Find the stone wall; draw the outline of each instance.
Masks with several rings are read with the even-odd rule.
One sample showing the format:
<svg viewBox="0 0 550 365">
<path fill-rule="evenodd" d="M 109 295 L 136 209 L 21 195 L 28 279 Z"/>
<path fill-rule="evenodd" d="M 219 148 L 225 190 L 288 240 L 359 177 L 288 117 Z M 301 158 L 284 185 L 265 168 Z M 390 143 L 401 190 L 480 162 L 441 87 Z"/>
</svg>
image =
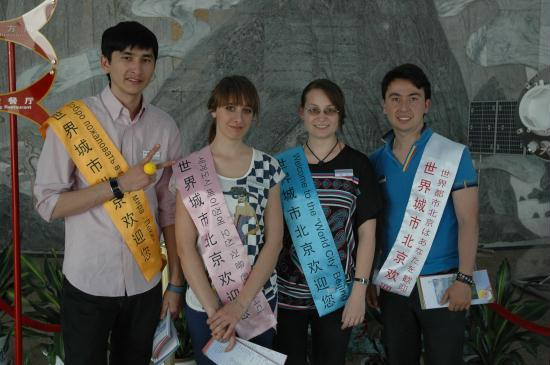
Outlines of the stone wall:
<svg viewBox="0 0 550 365">
<path fill-rule="evenodd" d="M 314 78 L 327 77 L 337 82 L 345 91 L 348 116 L 341 134 L 346 143 L 367 153 L 379 145 L 379 139 L 389 127 L 381 111 L 379 84 L 384 73 L 395 65 L 406 62 L 416 63 L 425 69 L 433 85 L 433 106 L 426 120 L 437 132 L 467 144 L 469 103 L 474 100 L 516 100 L 524 85 L 535 72 L 550 65 L 549 28 L 549 0 L 465 0 L 461 1 L 337 0 L 197 0 L 192 2 L 180 0 L 58 0 L 56 13 L 42 31 L 56 49 L 60 62 L 57 81 L 45 104 L 51 112 L 70 99 L 97 93 L 106 85 L 106 79 L 99 67 L 99 43 L 103 29 L 121 20 L 136 19 L 150 27 L 160 39 L 160 53 L 155 78 L 145 95 L 171 114 L 180 126 L 185 153 L 204 145 L 210 121 L 205 102 L 213 85 L 226 74 L 247 75 L 259 89 L 262 103 L 260 118 L 248 136 L 249 144 L 269 152 L 275 152 L 303 141 L 304 130 L 297 115 L 297 108 L 302 88 Z M 547 241 L 549 235 L 548 220 L 550 198 L 548 164 L 532 156 L 506 155 L 483 156 L 473 155 L 480 173 L 481 243 L 515 242 L 526 245 Z M 27 232 L 23 244 L 29 251 L 63 247 L 62 224 L 43 223 L 33 209 L 32 187 L 35 166 L 42 142 L 35 124 L 20 118 L 19 129 L 22 229 Z M 43 60 L 21 47 L 17 47 L 18 85 L 29 85 L 48 67 Z M 9 192 L 9 134 L 7 114 L 0 114 L 0 187 Z M 42 2 L 38 0 L 9 0 L 0 2 L 0 19 L 9 19 L 22 14 Z M 3 213 L 2 226 L 9 226 L 9 194 L 1 194 L 0 205 Z M 0 90 L 7 90 L 5 63 L 0 65 Z M 0 59 L 6 59 L 5 47 L 0 47 Z"/>
</svg>

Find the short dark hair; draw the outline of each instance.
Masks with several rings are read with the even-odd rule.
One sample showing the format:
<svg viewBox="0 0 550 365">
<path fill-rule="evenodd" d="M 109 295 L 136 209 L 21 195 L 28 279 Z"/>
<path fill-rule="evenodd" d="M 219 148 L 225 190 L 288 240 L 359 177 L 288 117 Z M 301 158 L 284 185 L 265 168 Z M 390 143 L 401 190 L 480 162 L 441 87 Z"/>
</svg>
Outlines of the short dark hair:
<svg viewBox="0 0 550 365">
<path fill-rule="evenodd" d="M 305 105 L 307 95 L 311 90 L 316 89 L 322 90 L 330 100 L 333 105 L 338 109 L 339 119 L 339 123 L 341 127 L 344 122 L 346 116 L 345 107 L 345 98 L 343 93 L 341 89 L 337 84 L 330 80 L 326 79 L 317 79 L 310 82 L 304 89 L 301 96 L 301 107 L 303 108 Z"/>
<path fill-rule="evenodd" d="M 208 109 L 211 113 L 219 107 L 231 104 L 236 105 L 242 105 L 250 107 L 253 111 L 253 115 L 256 116 L 259 114 L 260 104 L 259 96 L 256 88 L 250 80 L 244 76 L 234 75 L 225 77 L 219 81 L 212 91 L 207 104 Z M 209 143 L 212 143 L 216 134 L 215 120 L 210 127 L 208 139 Z"/>
<path fill-rule="evenodd" d="M 158 42 L 154 33 L 146 27 L 140 23 L 135 21 L 125 21 L 120 23 L 105 30 L 102 36 L 101 45 L 101 49 L 102 55 L 111 61 L 112 53 L 116 51 L 123 51 L 128 47 L 132 48 L 136 47 L 142 49 L 152 49 L 154 55 L 155 61 L 158 59 Z"/>
<path fill-rule="evenodd" d="M 416 65 L 412 64 L 402 64 L 389 71 L 384 77 L 381 84 L 382 99 L 385 99 L 385 95 L 390 83 L 397 79 L 402 79 L 410 81 L 416 88 L 424 90 L 425 98 L 426 100 L 431 99 L 431 86 L 429 81 L 426 75 L 422 69 Z"/>
</svg>

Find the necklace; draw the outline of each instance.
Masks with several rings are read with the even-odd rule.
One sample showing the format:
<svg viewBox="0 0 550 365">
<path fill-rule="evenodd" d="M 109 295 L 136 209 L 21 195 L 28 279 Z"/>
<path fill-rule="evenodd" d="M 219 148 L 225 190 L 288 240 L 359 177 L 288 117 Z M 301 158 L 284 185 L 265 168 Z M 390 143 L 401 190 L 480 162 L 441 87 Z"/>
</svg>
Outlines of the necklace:
<svg viewBox="0 0 550 365">
<path fill-rule="evenodd" d="M 321 159 L 316 155 L 308 144 L 307 140 L 306 142 L 306 146 L 308 149 L 317 160 L 319 165 L 323 165 L 325 162 L 325 161 L 334 150 L 339 143 L 338 139 L 336 139 L 336 143 L 334 145 L 325 157 Z"/>
</svg>

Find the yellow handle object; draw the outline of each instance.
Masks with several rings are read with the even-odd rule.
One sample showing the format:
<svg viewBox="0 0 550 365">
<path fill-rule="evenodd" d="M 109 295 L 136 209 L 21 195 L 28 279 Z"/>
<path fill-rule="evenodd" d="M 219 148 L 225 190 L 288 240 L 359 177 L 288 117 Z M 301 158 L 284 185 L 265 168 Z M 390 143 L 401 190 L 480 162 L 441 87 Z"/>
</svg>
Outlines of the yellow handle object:
<svg viewBox="0 0 550 365">
<path fill-rule="evenodd" d="M 151 162 L 149 162 L 145 164 L 143 168 L 144 172 L 149 175 L 154 175 L 156 172 L 157 168 L 155 164 Z"/>
</svg>

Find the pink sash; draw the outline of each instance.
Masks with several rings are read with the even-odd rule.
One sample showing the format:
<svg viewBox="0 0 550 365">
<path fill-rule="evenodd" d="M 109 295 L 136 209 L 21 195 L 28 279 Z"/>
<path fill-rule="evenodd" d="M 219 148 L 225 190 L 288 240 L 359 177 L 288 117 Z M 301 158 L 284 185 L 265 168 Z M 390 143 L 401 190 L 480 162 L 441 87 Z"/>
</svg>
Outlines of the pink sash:
<svg viewBox="0 0 550 365">
<path fill-rule="evenodd" d="M 241 240 L 227 206 L 215 168 L 213 158 L 208 146 L 180 160 L 173 168 L 178 188 L 183 202 L 193 220 L 198 232 L 198 244 L 200 253 L 213 285 L 219 297 L 224 304 L 233 300 L 237 297 L 245 282 L 251 270 L 246 249 Z M 236 330 L 239 336 L 247 340 L 256 336 L 276 325 L 276 320 L 262 290 L 256 296 L 237 325 Z"/>
</svg>

